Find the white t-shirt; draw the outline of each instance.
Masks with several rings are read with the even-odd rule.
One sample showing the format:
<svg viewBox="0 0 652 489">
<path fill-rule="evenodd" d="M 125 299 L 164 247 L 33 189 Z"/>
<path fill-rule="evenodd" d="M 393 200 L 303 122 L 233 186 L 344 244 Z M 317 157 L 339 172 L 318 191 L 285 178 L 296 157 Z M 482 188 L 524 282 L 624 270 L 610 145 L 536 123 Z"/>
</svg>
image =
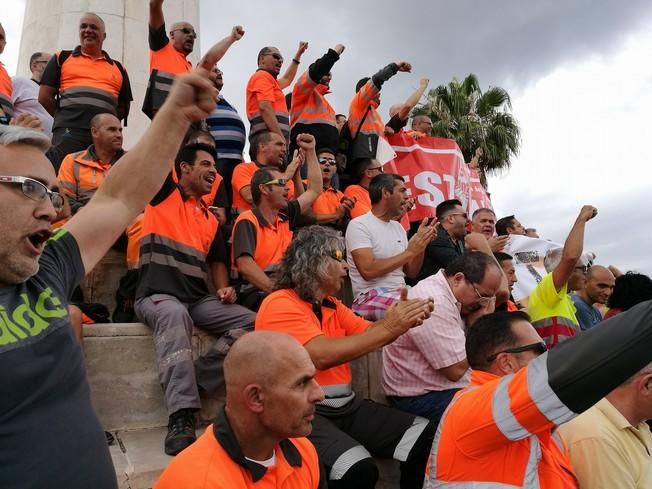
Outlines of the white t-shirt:
<svg viewBox="0 0 652 489">
<path fill-rule="evenodd" d="M 371 248 L 375 258 L 390 258 L 403 252 L 407 247 L 408 240 L 406 232 L 399 222 L 392 220 L 388 222 L 378 218 L 370 211 L 363 215 L 350 221 L 345 235 L 347 254 L 347 260 L 354 298 L 366 291 L 373 288 L 384 287 L 396 288 L 405 286 L 404 272 L 402 266 L 383 276 L 370 281 L 365 281 L 358 271 L 352 258 L 351 252 L 358 249 Z"/>
<path fill-rule="evenodd" d="M 48 113 L 38 101 L 39 85 L 32 80 L 21 76 L 14 76 L 12 79 L 12 99 L 14 107 L 14 117 L 27 113 L 31 114 L 39 118 L 46 134 L 51 138 L 53 120 L 52 116 Z"/>
</svg>

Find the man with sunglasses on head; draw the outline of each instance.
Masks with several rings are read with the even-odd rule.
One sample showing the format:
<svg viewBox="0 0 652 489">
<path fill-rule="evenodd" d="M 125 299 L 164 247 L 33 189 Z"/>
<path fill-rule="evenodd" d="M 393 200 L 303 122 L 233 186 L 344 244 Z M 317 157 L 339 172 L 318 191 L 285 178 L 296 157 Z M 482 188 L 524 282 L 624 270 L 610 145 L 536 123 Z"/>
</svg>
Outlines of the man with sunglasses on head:
<svg viewBox="0 0 652 489">
<path fill-rule="evenodd" d="M 652 359 L 652 301 L 648 301 L 546 352 L 546 346 L 523 312 L 498 312 L 480 318 L 468 333 L 466 340 L 466 355 L 472 370 L 470 387 L 457 394 L 442 419 L 432 450 L 424 489 L 445 488 L 513 488 L 539 489 L 594 487 L 576 476 L 567 448 L 555 428 L 575 418 L 645 367 Z M 594 486 L 603 488 L 648 487 L 627 484 L 627 478 L 613 480 L 612 484 Z M 647 459 L 649 465 L 649 458 L 639 439 L 632 442 Z M 599 463 L 596 457 L 590 463 Z"/>
<path fill-rule="evenodd" d="M 464 239 L 467 233 L 466 226 L 468 220 L 468 216 L 461 203 L 458 199 L 451 199 L 441 202 L 436 208 L 436 214 L 439 224 L 437 238 L 428 245 L 425 252 L 422 266 L 419 274 L 416 280 L 422 280 L 438 272 L 439 270 L 444 269 L 454 260 L 465 253 Z"/>
<path fill-rule="evenodd" d="M 246 89 L 246 111 L 250 124 L 249 141 L 253 142 L 254 138 L 262 131 L 269 131 L 280 135 L 289 146 L 290 128 L 289 112 L 285 96 L 282 91 L 291 84 L 296 74 L 302 55 L 308 48 L 308 42 L 301 41 L 295 55 L 285 73 L 279 78 L 281 68 L 284 60 L 278 48 L 270 46 L 263 47 L 258 53 L 257 62 L 258 69 L 249 79 Z"/>
<path fill-rule="evenodd" d="M 551 249 L 544 258 L 544 266 L 547 273 L 532 291 L 528 299 L 527 308 L 534 326 L 549 348 L 553 348 L 563 341 L 580 333 L 580 325 L 576 315 L 576 308 L 569 292 L 580 290 L 586 280 L 586 273 L 590 265 L 589 254 L 583 254 L 584 238 L 586 223 L 597 215 L 597 209 L 590 205 L 585 205 L 581 209 L 577 218 L 567 237 L 563 247 Z"/>
<path fill-rule="evenodd" d="M 68 297 L 86 273 L 92 270 L 112 244 L 155 194 L 170 171 L 170 164 L 190 124 L 206 116 L 214 107 L 216 96 L 205 69 L 176 79 L 168 100 L 136 146 L 117 163 L 86 207 L 53 234 L 52 223 L 64 202 L 58 191 L 55 173 L 44 153 L 51 143 L 43 133 L 19 127 L 0 127 L 0 319 L 0 479 L 3 489 L 51 488 L 56 489 L 116 489 L 117 483 L 104 433 L 92 406 L 81 347 L 73 333 L 67 311 Z"/>
<path fill-rule="evenodd" d="M 318 224 L 330 226 L 340 230 L 345 231 L 351 217 L 350 213 L 355 204 L 355 199 L 347 197 L 340 191 L 332 186 L 333 177 L 336 172 L 336 160 L 334 150 L 327 148 L 323 148 L 317 151 L 319 163 L 321 168 L 323 191 L 317 198 L 313 204 L 312 211 Z"/>
<path fill-rule="evenodd" d="M 186 57 L 192 53 L 197 35 L 193 26 L 189 23 L 184 21 L 176 22 L 172 25 L 168 36 L 166 32 L 163 8 L 163 0 L 149 0 L 149 32 L 148 39 L 150 51 L 150 75 L 142 109 L 147 116 L 152 118 L 161 106 L 168 94 L 175 76 L 192 71 L 192 64 Z M 210 48 L 202 60 L 208 56 L 212 59 L 218 60 L 222 58 L 231 45 L 243 37 L 244 31 L 241 26 L 234 26 L 230 34 Z"/>
<path fill-rule="evenodd" d="M 301 216 L 310 210 L 315 200 L 322 192 L 322 178 L 319 164 L 315 149 L 315 140 L 312 135 L 302 134 L 297 137 L 297 144 L 304 153 L 308 169 L 307 189 L 294 199 L 289 200 L 289 182 L 284 174 L 278 167 L 268 166 L 256 170 L 251 179 L 250 185 L 253 207 L 239 215 L 234 224 L 232 236 L 232 268 L 239 287 L 239 303 L 255 311 L 259 306 L 264 297 L 272 291 L 273 285 L 272 276 L 292 239 L 293 231 L 301 222 Z M 297 166 L 294 173 L 298 173 Z"/>
</svg>

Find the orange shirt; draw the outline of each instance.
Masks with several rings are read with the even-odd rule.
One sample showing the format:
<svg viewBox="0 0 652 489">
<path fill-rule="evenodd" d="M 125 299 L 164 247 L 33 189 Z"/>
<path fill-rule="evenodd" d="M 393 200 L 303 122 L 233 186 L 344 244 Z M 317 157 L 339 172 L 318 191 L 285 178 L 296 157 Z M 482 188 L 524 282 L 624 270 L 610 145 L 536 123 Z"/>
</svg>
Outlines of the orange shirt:
<svg viewBox="0 0 652 489">
<path fill-rule="evenodd" d="M 110 94 L 117 99 L 123 84 L 123 76 L 118 67 L 104 56 L 97 58 L 92 58 L 79 50 L 77 55 L 72 55 L 68 57 L 61 67 L 61 75 L 59 88 L 62 93 L 71 88 L 90 87 L 97 89 Z"/>
<path fill-rule="evenodd" d="M 282 289 L 273 292 L 264 299 L 257 314 L 255 326 L 255 330 L 270 330 L 288 333 L 304 345 L 316 337 L 322 335 L 335 338 L 359 334 L 367 330 L 370 325 L 368 321 L 356 315 L 336 298 L 330 296 L 324 300 L 321 309 L 322 318 L 321 323 L 313 311 L 313 306 L 299 297 L 293 289 Z M 327 386 L 351 384 L 351 372 L 349 363 L 344 363 L 316 373 L 316 381 L 328 392 Z"/>
<path fill-rule="evenodd" d="M 241 195 L 241 190 L 250 185 L 251 178 L 257 169 L 261 168 L 254 162 L 243 162 L 236 166 L 233 172 L 231 181 L 232 187 L 232 207 L 241 211 L 251 209 L 252 206 Z M 287 183 L 289 188 L 288 197 L 290 200 L 294 198 L 294 184 L 292 180 Z"/>
<path fill-rule="evenodd" d="M 173 74 L 183 74 L 192 70 L 192 63 L 188 60 L 184 54 L 176 50 L 168 40 L 168 43 L 162 48 L 158 50 L 150 50 L 150 72 L 154 70 L 158 70 Z"/>
<path fill-rule="evenodd" d="M 285 97 L 275 77 L 265 70 L 257 70 L 249 80 L 246 89 L 246 112 L 249 119 L 259 112 L 259 101 L 270 101 L 275 112 L 288 114 L 288 109 L 286 104 Z"/>
<path fill-rule="evenodd" d="M 315 215 L 324 215 L 335 214 L 339 206 L 344 195 L 342 192 L 332 187 L 326 189 L 321 193 L 313 203 L 312 210 Z"/>
<path fill-rule="evenodd" d="M 360 185 L 349 185 L 344 191 L 345 196 L 356 199 L 356 203 L 351 212 L 351 218 L 355 218 L 367 213 L 371 210 L 371 204 L 368 190 Z"/>
<path fill-rule="evenodd" d="M 167 467 L 153 489 L 243 489 L 247 488 L 264 489 L 316 489 L 322 486 L 319 461 L 315 448 L 307 438 L 292 438 L 283 440 L 273 448 L 277 464 L 268 468 L 253 461 L 245 459 L 241 448 L 223 411 L 218 416 L 214 425 L 210 425 L 198 440 L 174 458 Z"/>
<path fill-rule="evenodd" d="M 262 117 L 259 104 L 262 101 L 267 101 L 271 103 L 279 128 L 283 134 L 287 143 L 290 133 L 289 114 L 284 95 L 276 79 L 273 75 L 263 70 L 257 70 L 248 81 L 246 92 L 246 112 L 250 125 L 249 140 L 252 141 L 254 137 L 262 132 L 269 130 L 265 122 Z"/>
<path fill-rule="evenodd" d="M 285 212 L 277 214 L 275 223 L 268 223 L 257 207 L 243 212 L 238 216 L 233 226 L 232 237 L 232 269 L 237 272 L 237 260 L 240 256 L 247 255 L 252 257 L 260 269 L 267 272 L 272 271 L 281 260 L 293 237 L 293 229 L 296 224 L 297 217 L 301 212 L 299 203 L 295 200 L 290 200 Z"/>
</svg>

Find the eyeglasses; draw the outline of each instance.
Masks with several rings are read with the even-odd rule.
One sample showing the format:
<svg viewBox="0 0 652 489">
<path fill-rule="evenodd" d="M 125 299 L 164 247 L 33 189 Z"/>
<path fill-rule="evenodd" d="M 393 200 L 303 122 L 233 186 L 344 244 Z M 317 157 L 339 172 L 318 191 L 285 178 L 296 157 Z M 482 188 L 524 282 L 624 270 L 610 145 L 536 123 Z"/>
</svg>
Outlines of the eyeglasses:
<svg viewBox="0 0 652 489">
<path fill-rule="evenodd" d="M 452 213 L 447 215 L 446 217 L 448 216 L 452 216 L 461 215 L 466 220 L 468 220 L 468 215 L 465 211 L 464 213 Z"/>
<path fill-rule="evenodd" d="M 342 250 L 338 249 L 336 250 L 334 250 L 328 255 L 332 258 L 340 262 L 344 261 L 344 253 Z"/>
<path fill-rule="evenodd" d="M 337 165 L 336 164 L 336 160 L 335 158 L 321 157 L 319 159 L 319 163 L 322 164 L 327 164 L 333 166 Z"/>
<path fill-rule="evenodd" d="M 31 178 L 20 176 L 0 176 L 0 183 L 16 184 L 20 184 L 22 192 L 25 196 L 37 202 L 43 200 L 48 197 L 57 212 L 61 211 L 64 205 L 64 198 L 60 193 L 52 191 L 49 189 L 42 183 Z"/>
<path fill-rule="evenodd" d="M 283 57 L 278 53 L 268 53 L 268 55 L 273 57 L 275 60 L 279 61 L 283 61 Z"/>
<path fill-rule="evenodd" d="M 476 293 L 480 301 L 484 302 L 492 299 L 496 296 L 486 296 L 481 294 L 476 287 L 470 280 L 466 279 L 465 279 L 472 287 Z"/>
<path fill-rule="evenodd" d="M 264 185 L 271 186 L 275 185 L 281 187 L 285 187 L 288 181 L 286 179 L 278 178 L 280 179 L 275 179 L 264 183 Z"/>
<path fill-rule="evenodd" d="M 487 357 L 487 362 L 491 362 L 496 359 L 499 354 L 504 353 L 512 353 L 512 354 L 525 352 L 528 351 L 533 351 L 539 355 L 544 354 L 547 350 L 547 345 L 543 342 L 539 342 L 535 343 L 517 347 L 511 348 L 500 351 L 493 354 Z"/>
<path fill-rule="evenodd" d="M 197 38 L 197 34 L 193 29 L 186 27 L 182 28 L 176 29 L 172 32 L 177 31 L 179 31 L 187 35 L 192 35 L 192 38 L 195 39 Z"/>
<path fill-rule="evenodd" d="M 368 171 L 372 171 L 376 170 L 381 173 L 385 172 L 384 171 L 382 167 L 383 166 L 376 166 L 378 167 L 373 167 L 367 168 Z"/>
</svg>

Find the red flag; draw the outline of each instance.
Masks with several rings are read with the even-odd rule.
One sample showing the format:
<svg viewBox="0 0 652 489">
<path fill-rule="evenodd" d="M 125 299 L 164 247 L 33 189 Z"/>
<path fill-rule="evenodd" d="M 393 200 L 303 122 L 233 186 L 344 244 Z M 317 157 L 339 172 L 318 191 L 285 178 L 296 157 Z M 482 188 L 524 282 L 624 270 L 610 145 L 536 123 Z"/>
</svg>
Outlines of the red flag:
<svg viewBox="0 0 652 489">
<path fill-rule="evenodd" d="M 411 196 L 416 199 L 416 205 L 408 214 L 410 221 L 421 220 L 426 217 L 435 217 L 435 207 L 442 201 L 455 198 L 459 200 L 470 215 L 478 208 L 485 207 L 492 208 L 489 196 L 481 185 L 477 170 L 469 169 L 457 144 L 454 140 L 430 137 L 424 137 L 417 140 L 403 132 L 387 137 L 397 155 L 394 160 L 384 165 L 384 171 L 397 173 L 404 177 Z"/>
</svg>

